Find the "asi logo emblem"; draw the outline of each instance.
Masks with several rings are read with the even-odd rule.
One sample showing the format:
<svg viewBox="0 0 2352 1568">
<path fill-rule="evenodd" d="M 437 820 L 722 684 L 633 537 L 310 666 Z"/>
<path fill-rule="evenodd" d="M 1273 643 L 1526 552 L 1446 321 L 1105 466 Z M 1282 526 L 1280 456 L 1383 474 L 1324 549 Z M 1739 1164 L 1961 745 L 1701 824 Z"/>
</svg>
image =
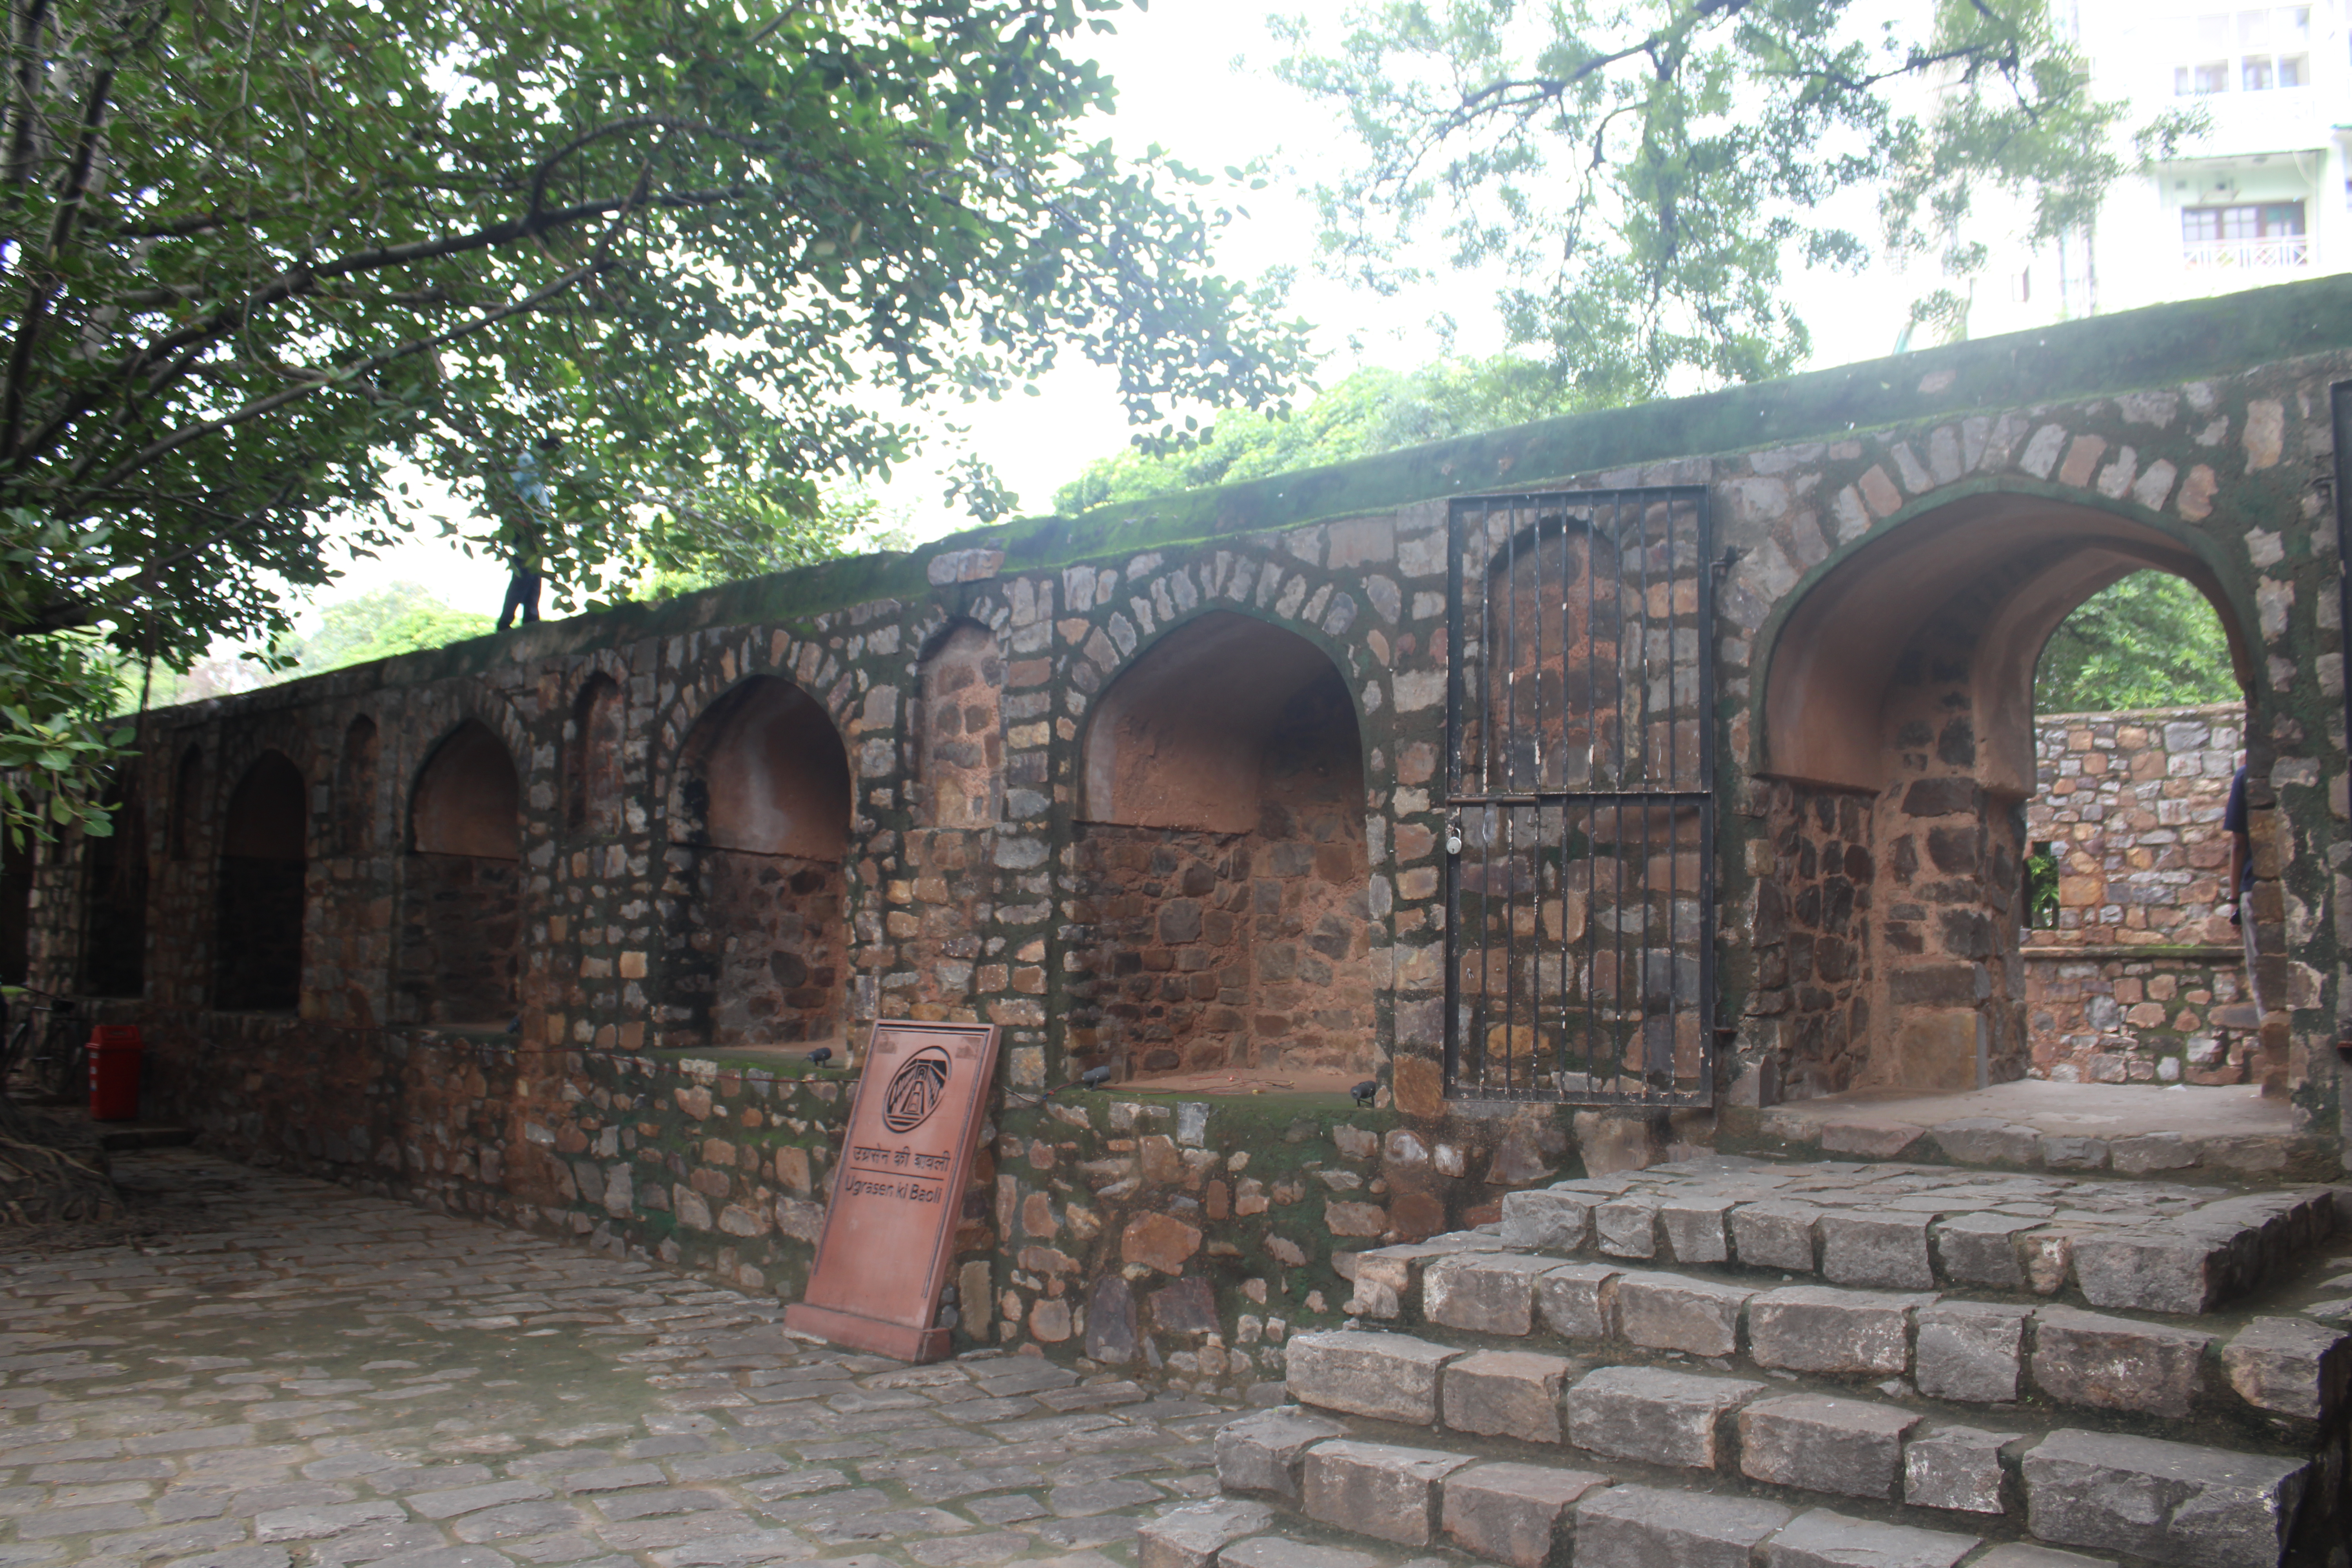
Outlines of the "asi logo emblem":
<svg viewBox="0 0 2352 1568">
<path fill-rule="evenodd" d="M 908 1133 L 929 1119 L 941 1103 L 950 1071 L 950 1059 L 942 1048 L 935 1045 L 922 1047 L 892 1076 L 886 1092 L 883 1115 L 884 1125 L 893 1133 Z"/>
</svg>

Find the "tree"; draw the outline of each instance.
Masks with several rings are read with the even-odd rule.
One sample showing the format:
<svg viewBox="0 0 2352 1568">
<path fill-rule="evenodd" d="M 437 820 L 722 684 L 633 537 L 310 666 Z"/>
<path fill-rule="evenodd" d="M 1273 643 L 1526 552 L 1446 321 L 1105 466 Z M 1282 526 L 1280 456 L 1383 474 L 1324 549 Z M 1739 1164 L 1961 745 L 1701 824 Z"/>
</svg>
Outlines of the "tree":
<svg viewBox="0 0 2352 1568">
<path fill-rule="evenodd" d="M 2035 670 L 2036 710 L 2046 713 L 2092 712 L 2241 700 L 2226 634 L 2210 604 L 2184 578 L 2153 570 L 2131 574 L 2085 602 L 2063 621 L 2045 644 Z"/>
<path fill-rule="evenodd" d="M 382 543 L 407 522 L 394 466 L 404 461 L 499 520 L 488 544 L 519 547 L 518 464 L 550 435 L 548 571 L 592 595 L 643 563 L 637 521 L 666 497 L 702 497 L 653 548 L 697 555 L 696 517 L 725 532 L 811 513 L 822 477 L 884 472 L 912 447 L 910 426 L 871 410 L 877 388 L 909 404 L 1003 395 L 1070 351 L 1114 368 L 1129 418 L 1171 437 L 1176 400 L 1276 404 L 1303 363 L 1300 330 L 1275 318 L 1276 300 L 1210 274 L 1202 178 L 1156 153 L 1131 164 L 1078 136 L 1081 118 L 1111 103 L 1111 87 L 1069 44 L 1108 25 L 1118 0 L 310 0 L 251 6 L 201 0 L 14 0 L 0 98 L 0 663 L 1 767 L 67 743 L 109 747 L 57 637 L 89 632 L 133 659 L 184 666 L 217 637 L 268 644 L 286 628 L 278 587 L 324 582 L 322 523 L 356 516 L 362 543 Z M 983 510 L 1003 499 L 982 465 L 967 467 L 963 493 Z M 91 821 L 69 768 L 52 807 Z"/>
<path fill-rule="evenodd" d="M 1593 405 L 1592 398 L 1560 385 L 1549 366 L 1508 355 L 1483 360 L 1442 359 L 1406 374 L 1376 367 L 1360 369 L 1292 414 L 1238 411 L 1220 416 L 1194 447 L 1153 455 L 1131 448 L 1093 461 L 1055 494 L 1055 506 L 1062 513 L 1349 460 L 1416 445 L 1537 420 Z"/>
<path fill-rule="evenodd" d="M 324 608 L 319 632 L 284 649 L 293 657 L 299 673 L 310 674 L 444 645 L 493 631 L 494 620 L 487 615 L 454 609 L 421 584 L 400 582 Z"/>
<path fill-rule="evenodd" d="M 1500 273 L 1499 308 L 1511 343 L 1540 349 L 1579 386 L 1611 402 L 1635 399 L 1688 381 L 1719 384 L 1786 374 L 1804 361 L 1810 338 L 1781 290 L 1784 260 L 1853 268 L 1869 254 L 1864 238 L 1821 216 L 1824 203 L 1856 187 L 1877 192 L 1885 242 L 1898 256 L 1933 252 L 1959 273 L 1983 266 L 1986 251 L 1971 238 L 1973 192 L 1999 188 L 2024 202 L 2029 240 L 2037 243 L 2084 223 L 2127 161 L 2117 149 L 2123 107 L 2090 97 L 2078 57 L 2052 29 L 2043 0 L 1937 0 L 1924 26 L 1872 36 L 1854 0 L 1561 0 L 1539 9 L 1507 0 L 1382 0 L 1356 11 L 1337 51 L 1320 51 L 1305 23 L 1286 23 L 1286 79 L 1327 100 L 1364 151 L 1360 164 L 1322 196 L 1327 251 L 1364 281 L 1384 289 L 1417 274 L 1408 247 L 1433 224 L 1456 267 Z M 2143 132 L 2144 150 L 2168 149 L 2194 121 L 2168 114 Z M 1950 315 L 1953 295 L 1921 302 L 1925 313 Z"/>
</svg>

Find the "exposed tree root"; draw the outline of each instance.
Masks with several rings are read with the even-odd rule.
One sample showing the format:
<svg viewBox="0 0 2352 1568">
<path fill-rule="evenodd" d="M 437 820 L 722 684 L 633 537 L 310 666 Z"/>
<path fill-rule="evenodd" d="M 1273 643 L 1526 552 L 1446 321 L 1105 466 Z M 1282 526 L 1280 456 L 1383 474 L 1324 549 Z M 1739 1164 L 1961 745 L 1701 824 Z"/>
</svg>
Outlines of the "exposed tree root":
<svg viewBox="0 0 2352 1568">
<path fill-rule="evenodd" d="M 106 1154 L 88 1131 L 37 1115 L 0 1094 L 0 1227 L 112 1221 L 122 1214 L 122 1198 L 111 1178 Z"/>
</svg>

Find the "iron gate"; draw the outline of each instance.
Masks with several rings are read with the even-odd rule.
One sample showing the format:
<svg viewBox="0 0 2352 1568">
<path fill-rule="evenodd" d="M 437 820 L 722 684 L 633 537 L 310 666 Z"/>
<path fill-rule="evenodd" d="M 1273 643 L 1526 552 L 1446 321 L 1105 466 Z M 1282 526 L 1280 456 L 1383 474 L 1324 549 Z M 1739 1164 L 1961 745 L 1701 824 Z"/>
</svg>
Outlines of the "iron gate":
<svg viewBox="0 0 2352 1568">
<path fill-rule="evenodd" d="M 1665 1106 L 1709 1103 L 1714 1074 L 1713 575 L 1707 493 L 1702 486 L 1475 498 L 1455 502 L 1452 516 L 1449 622 L 1446 1072 L 1449 1093 L 1466 1098 Z"/>
</svg>

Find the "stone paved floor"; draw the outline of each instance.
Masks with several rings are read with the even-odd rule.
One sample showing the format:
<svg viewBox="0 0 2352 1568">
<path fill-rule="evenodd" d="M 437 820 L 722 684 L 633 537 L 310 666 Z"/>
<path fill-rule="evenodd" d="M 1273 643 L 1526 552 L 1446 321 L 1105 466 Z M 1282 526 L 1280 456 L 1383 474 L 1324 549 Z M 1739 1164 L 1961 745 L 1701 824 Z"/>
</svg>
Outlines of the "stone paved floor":
<svg viewBox="0 0 2352 1568">
<path fill-rule="evenodd" d="M 126 1179 L 194 1198 L 191 1221 L 166 1239 L 58 1255 L 0 1254 L 0 1564 L 90 1568 L 498 1568 L 501 1565 L 683 1568 L 820 1560 L 847 1568 L 982 1568 L 1016 1560 L 1085 1568 L 1132 1563 L 1135 1529 L 1173 1502 L 1214 1493 L 1209 1438 L 1232 1412 L 1024 1356 L 984 1353 L 920 1369 L 786 1338 L 777 1304 L 542 1239 L 177 1150 L 117 1157 Z"/>
</svg>

